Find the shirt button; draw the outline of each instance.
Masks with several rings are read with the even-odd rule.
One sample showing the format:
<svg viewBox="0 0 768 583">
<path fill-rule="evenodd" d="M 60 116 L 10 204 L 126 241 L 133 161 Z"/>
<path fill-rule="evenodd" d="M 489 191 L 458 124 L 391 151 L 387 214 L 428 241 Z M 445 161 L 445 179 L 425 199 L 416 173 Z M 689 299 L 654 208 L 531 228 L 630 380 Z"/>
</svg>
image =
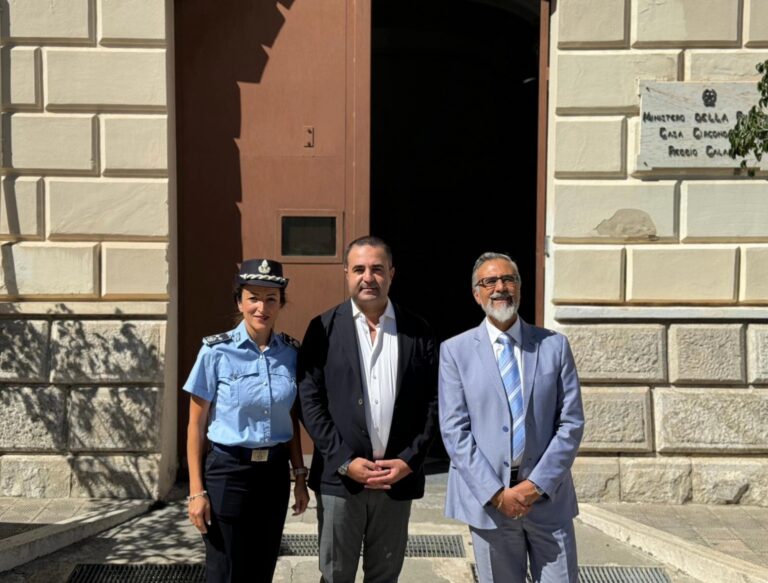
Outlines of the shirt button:
<svg viewBox="0 0 768 583">
<path fill-rule="evenodd" d="M 264 411 L 264 414 L 268 414 L 269 412 L 266 408 Z"/>
<path fill-rule="evenodd" d="M 358 405 L 363 405 L 363 401 L 362 399 L 358 399 Z"/>
<path fill-rule="evenodd" d="M 507 426 L 503 426 L 502 429 L 504 432 L 508 432 L 509 430 Z"/>
<path fill-rule="evenodd" d="M 379 404 L 379 400 L 377 400 L 379 399 L 375 400 L 375 404 Z"/>
<path fill-rule="evenodd" d="M 504 463 L 503 461 L 503 465 L 506 467 L 509 467 L 509 463 L 505 461 Z"/>
</svg>

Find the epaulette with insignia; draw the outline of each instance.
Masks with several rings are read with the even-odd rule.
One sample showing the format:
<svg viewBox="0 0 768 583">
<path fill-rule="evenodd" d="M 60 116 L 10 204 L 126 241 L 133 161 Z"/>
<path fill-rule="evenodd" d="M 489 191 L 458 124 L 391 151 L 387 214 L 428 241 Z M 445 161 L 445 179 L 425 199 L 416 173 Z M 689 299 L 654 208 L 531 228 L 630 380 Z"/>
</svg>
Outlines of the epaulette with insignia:
<svg viewBox="0 0 768 583">
<path fill-rule="evenodd" d="M 298 350 L 299 349 L 301 345 L 299 341 L 291 336 L 283 332 L 280 335 L 285 343 L 293 347 Z"/>
<path fill-rule="evenodd" d="M 214 345 L 231 339 L 231 335 L 228 331 L 227 333 L 222 333 L 208 336 L 203 338 L 203 343 L 208 346 L 212 346 Z"/>
</svg>

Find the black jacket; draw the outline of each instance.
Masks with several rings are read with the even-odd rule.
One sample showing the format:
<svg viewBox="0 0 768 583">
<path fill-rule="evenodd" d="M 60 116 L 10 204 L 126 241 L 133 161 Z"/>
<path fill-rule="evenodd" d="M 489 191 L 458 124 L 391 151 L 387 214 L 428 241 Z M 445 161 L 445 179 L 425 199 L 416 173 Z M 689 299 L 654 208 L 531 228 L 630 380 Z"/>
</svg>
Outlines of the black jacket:
<svg viewBox="0 0 768 583">
<path fill-rule="evenodd" d="M 352 315 L 351 301 L 347 301 L 311 320 L 299 353 L 299 393 L 304 424 L 315 445 L 309 480 L 309 487 L 325 494 L 345 496 L 363 491 L 363 485 L 337 473 L 337 469 L 346 461 L 356 457 L 372 458 L 372 447 L 365 420 L 364 391 L 357 336 Z M 395 306 L 398 346 L 397 393 L 390 434 L 385 455 L 386 459 L 401 458 L 414 471 L 386 491 L 392 499 L 407 500 L 422 497 L 424 492 L 423 464 L 427 451 L 437 431 L 437 355 L 434 337 L 428 324 L 414 314 Z"/>
</svg>

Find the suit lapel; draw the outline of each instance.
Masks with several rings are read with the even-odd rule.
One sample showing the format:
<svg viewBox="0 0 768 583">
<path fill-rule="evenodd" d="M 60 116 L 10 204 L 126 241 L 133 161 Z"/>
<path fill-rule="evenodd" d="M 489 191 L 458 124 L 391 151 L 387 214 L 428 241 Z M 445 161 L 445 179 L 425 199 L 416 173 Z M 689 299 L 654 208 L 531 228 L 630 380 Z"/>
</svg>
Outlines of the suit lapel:
<svg viewBox="0 0 768 583">
<path fill-rule="evenodd" d="M 358 339 L 355 327 L 355 322 L 352 315 L 351 300 L 346 300 L 339 308 L 336 315 L 338 319 L 338 329 L 341 335 L 341 345 L 345 354 L 354 373 L 359 380 L 358 386 L 362 395 L 363 380 L 360 359 Z"/>
<path fill-rule="evenodd" d="M 532 392 L 534 388 L 539 346 L 540 346 L 539 339 L 534 328 L 521 319 L 522 341 L 522 356 L 524 381 L 523 385 L 524 407 L 524 411 L 528 411 L 528 406 Z"/>
<path fill-rule="evenodd" d="M 412 359 L 414 347 L 414 338 L 405 332 L 410 329 L 403 313 L 398 309 L 397 305 L 394 305 L 396 326 L 397 328 L 398 354 L 398 366 L 396 382 L 396 397 L 399 396 L 403 378 L 408 364 Z"/>
<path fill-rule="evenodd" d="M 507 403 L 507 395 L 501 377 L 493 348 L 491 344 L 484 319 L 475 330 L 474 338 L 475 338 L 476 349 L 482 370 L 489 371 L 488 377 L 495 390 Z"/>
</svg>

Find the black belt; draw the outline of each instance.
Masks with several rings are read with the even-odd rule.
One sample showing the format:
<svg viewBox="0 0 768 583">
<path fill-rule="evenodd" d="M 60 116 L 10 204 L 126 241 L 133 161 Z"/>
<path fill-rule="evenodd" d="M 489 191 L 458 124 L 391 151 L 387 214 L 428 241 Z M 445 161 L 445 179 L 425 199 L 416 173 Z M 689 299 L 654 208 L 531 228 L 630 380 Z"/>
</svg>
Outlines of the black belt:
<svg viewBox="0 0 768 583">
<path fill-rule="evenodd" d="M 273 446 L 258 448 L 248 448 L 240 446 L 227 445 L 211 442 L 211 446 L 214 451 L 225 453 L 243 462 L 248 462 L 255 461 L 253 457 L 262 457 L 267 456 L 262 461 L 271 461 L 279 456 L 285 454 L 285 444 L 280 443 Z"/>
<path fill-rule="evenodd" d="M 518 482 L 519 484 L 518 475 L 520 469 L 520 466 L 510 468 L 510 479 L 509 483 L 510 487 L 514 487 Z"/>
</svg>

